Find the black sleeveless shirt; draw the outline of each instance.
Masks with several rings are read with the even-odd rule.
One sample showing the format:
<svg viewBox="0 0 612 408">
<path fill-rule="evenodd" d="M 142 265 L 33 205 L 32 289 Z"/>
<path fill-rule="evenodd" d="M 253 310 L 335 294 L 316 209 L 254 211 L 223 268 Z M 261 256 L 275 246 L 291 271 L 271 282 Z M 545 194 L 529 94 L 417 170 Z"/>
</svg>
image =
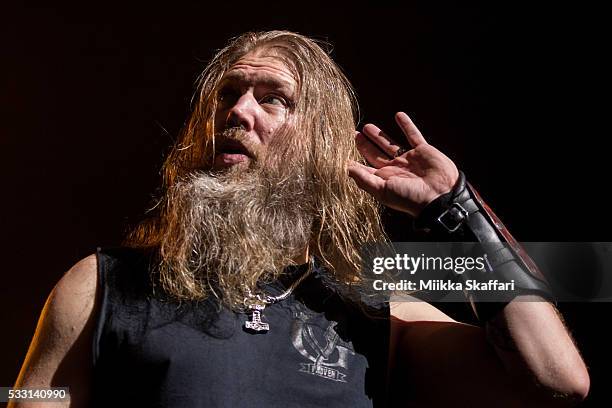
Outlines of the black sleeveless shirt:
<svg viewBox="0 0 612 408">
<path fill-rule="evenodd" d="M 214 299 L 198 302 L 173 302 L 155 294 L 151 281 L 151 257 L 142 251 L 128 248 L 98 248 L 98 280 L 102 293 L 98 319 L 94 337 L 94 406 L 105 407 L 131 406 L 138 407 L 355 407 L 384 406 L 389 336 L 388 306 L 368 314 L 346 301 L 322 281 L 324 270 L 318 267 L 284 300 L 266 307 L 261 319 L 269 324 L 270 330 L 264 334 L 254 334 L 243 329 L 247 315 L 216 308 Z M 288 283 L 305 271 L 305 266 L 287 268 Z M 266 288 L 269 294 L 278 295 L 286 287 L 280 282 Z"/>
</svg>

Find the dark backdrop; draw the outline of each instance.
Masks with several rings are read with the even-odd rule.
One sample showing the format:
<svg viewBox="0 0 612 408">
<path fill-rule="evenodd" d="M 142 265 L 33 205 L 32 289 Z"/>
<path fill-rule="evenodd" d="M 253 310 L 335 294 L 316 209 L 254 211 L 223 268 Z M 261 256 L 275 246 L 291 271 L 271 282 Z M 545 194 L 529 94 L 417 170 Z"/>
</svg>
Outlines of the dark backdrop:
<svg viewBox="0 0 612 408">
<path fill-rule="evenodd" d="M 362 124 L 371 121 L 396 134 L 393 112 L 406 110 L 431 142 L 454 159 L 518 239 L 525 241 L 611 241 L 607 198 L 608 156 L 602 118 L 604 109 L 595 98 L 605 93 L 603 81 L 604 29 L 596 10 L 542 3 L 536 8 L 514 2 L 495 6 L 472 3 L 407 2 L 354 4 L 333 8 L 311 3 L 270 3 L 209 7 L 200 2 L 184 6 L 118 5 L 103 3 L 56 6 L 2 6 L 0 32 L 2 58 L 0 68 L 0 143 L 2 284 L 1 288 L 2 348 L 0 364 L 0 386 L 12 385 L 28 346 L 40 309 L 53 285 L 71 265 L 100 246 L 117 244 L 128 225 L 140 217 L 159 181 L 161 160 L 187 116 L 194 82 L 205 61 L 230 37 L 248 30 L 289 29 L 332 42 L 334 59 L 344 68 L 356 88 L 361 104 Z M 587 406 L 605 405 L 609 354 L 606 350 L 609 304 L 560 304 L 590 368 L 593 386 Z M 391 214 L 394 235 L 409 225 Z"/>
</svg>

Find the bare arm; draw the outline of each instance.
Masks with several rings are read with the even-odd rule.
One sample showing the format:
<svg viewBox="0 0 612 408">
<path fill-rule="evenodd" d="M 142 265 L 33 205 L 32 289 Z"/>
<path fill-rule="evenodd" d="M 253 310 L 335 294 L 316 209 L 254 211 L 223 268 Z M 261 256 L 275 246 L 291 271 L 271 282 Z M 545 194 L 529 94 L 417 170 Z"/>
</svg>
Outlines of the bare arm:
<svg viewBox="0 0 612 408">
<path fill-rule="evenodd" d="M 531 377 L 540 388 L 539 392 L 559 400 L 574 402 L 584 399 L 588 393 L 590 381 L 586 367 L 555 307 L 548 302 L 514 301 L 507 305 L 503 311 L 486 324 L 486 337 L 495 350 L 507 372 L 518 377 L 526 378 Z"/>
<path fill-rule="evenodd" d="M 549 302 L 514 302 L 505 307 L 502 313 L 491 320 L 485 330 L 456 322 L 427 303 L 406 302 L 393 307 L 391 366 L 394 384 L 390 390 L 397 395 L 408 387 L 412 391 L 405 396 L 403 392 L 396 401 L 415 401 L 425 406 L 456 405 L 471 406 L 561 406 L 571 404 L 586 397 L 589 387 L 589 378 L 585 365 L 554 307 Z M 349 174 L 360 187 L 386 206 L 418 218 L 425 207 L 435 199 L 452 191 L 462 176 L 453 161 L 429 143 L 406 114 L 400 111 L 394 118 L 412 149 L 407 150 L 394 143 L 376 125 L 368 124 L 356 136 L 356 145 L 369 165 L 353 162 L 349 167 Z M 471 216 L 463 209 L 463 218 L 457 225 Z"/>
<path fill-rule="evenodd" d="M 39 319 L 36 330 L 14 388 L 35 387 L 69 387 L 70 401 L 60 404 L 26 402 L 10 403 L 9 408 L 51 406 L 56 407 L 84 407 L 89 405 L 89 395 L 92 372 L 92 340 L 95 315 L 97 277 L 96 273 L 97 267 L 95 255 L 90 255 L 73 266 L 58 283 L 49 296 Z"/>
<path fill-rule="evenodd" d="M 507 306 L 486 330 L 457 322 L 430 305 L 422 302 L 405 302 L 392 304 L 391 371 L 391 393 L 396 405 L 437 406 L 461 406 L 480 407 L 571 406 L 585 398 L 589 387 L 589 377 L 584 363 L 553 306 L 545 302 L 515 302 Z M 411 390 L 406 393 L 401 393 L 407 386 Z"/>
</svg>

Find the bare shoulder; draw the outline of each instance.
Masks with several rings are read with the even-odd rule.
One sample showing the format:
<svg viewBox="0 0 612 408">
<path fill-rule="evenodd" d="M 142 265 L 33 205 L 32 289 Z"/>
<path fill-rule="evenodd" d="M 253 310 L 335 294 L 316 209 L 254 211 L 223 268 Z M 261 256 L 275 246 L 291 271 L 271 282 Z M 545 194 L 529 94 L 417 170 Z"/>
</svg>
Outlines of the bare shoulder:
<svg viewBox="0 0 612 408">
<path fill-rule="evenodd" d="M 455 322 L 455 320 L 427 302 L 422 301 L 410 296 L 403 296 L 403 301 L 390 302 L 390 313 L 393 318 L 393 321 L 409 322 L 424 321 L 436 321 Z"/>
<path fill-rule="evenodd" d="M 54 387 L 69 386 L 71 395 L 71 407 L 85 405 L 88 393 L 92 367 L 92 349 L 93 331 L 97 305 L 97 256 L 93 254 L 84 258 L 71 267 L 58 282 L 49 295 L 41 313 L 35 332 L 15 386 L 20 387 Z M 21 405 L 11 405 L 16 408 Z"/>
<path fill-rule="evenodd" d="M 483 339 L 482 330 L 475 326 L 457 321 L 429 303 L 410 297 L 404 296 L 402 301 L 390 303 L 391 329 L 391 341 L 394 346 L 402 345 L 396 351 L 403 352 L 409 349 L 416 350 L 416 358 L 420 359 L 424 355 L 417 351 L 424 345 L 431 349 L 434 345 L 444 348 L 449 347 L 456 347 L 460 343 L 473 343 L 472 338 Z"/>
<path fill-rule="evenodd" d="M 446 406 L 455 405 L 476 407 L 485 406 L 504 406 L 497 396 L 502 395 L 509 395 L 510 389 L 505 379 L 507 377 L 492 350 L 487 345 L 483 330 L 478 327 L 457 321 L 430 304 L 415 300 L 391 303 L 390 381 L 390 398 L 395 406 L 413 404 L 417 406 Z M 482 390 L 478 393 L 464 392 L 477 383 Z M 522 406 L 514 401 L 509 401 L 507 406 Z M 444 384 L 444 392 L 440 392 L 440 384 Z"/>
<path fill-rule="evenodd" d="M 59 324 L 64 325 L 73 326 L 86 320 L 94 305 L 97 286 L 97 259 L 94 253 L 78 261 L 72 268 L 71 267 L 59 281 L 52 291 L 47 301 L 46 309 L 53 313 Z"/>
</svg>

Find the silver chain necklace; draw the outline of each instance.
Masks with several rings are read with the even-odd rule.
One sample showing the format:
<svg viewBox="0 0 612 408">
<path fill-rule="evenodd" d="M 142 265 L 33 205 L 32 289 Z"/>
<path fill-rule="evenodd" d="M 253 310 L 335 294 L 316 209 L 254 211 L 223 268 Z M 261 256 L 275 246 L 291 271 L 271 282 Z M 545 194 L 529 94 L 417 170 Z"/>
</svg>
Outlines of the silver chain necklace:
<svg viewBox="0 0 612 408">
<path fill-rule="evenodd" d="M 244 324 L 245 329 L 258 333 L 264 333 L 270 330 L 269 324 L 261 321 L 261 314 L 266 306 L 279 302 L 287 298 L 293 291 L 306 277 L 310 275 L 313 269 L 312 257 L 311 262 L 307 271 L 300 276 L 285 292 L 277 296 L 272 296 L 265 294 L 258 294 L 254 295 L 247 287 L 247 297 L 244 298 L 243 303 L 248 309 L 247 313 L 251 313 L 251 320 L 246 320 Z"/>
</svg>

